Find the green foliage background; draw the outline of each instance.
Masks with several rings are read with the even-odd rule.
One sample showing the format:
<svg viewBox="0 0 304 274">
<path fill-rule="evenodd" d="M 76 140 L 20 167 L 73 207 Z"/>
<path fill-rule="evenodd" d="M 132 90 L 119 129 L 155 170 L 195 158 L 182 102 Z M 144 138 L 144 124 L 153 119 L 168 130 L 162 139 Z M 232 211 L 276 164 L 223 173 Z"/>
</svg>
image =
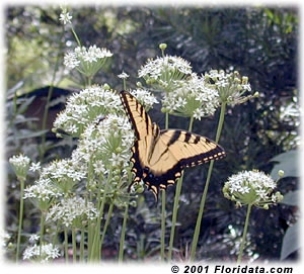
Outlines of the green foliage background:
<svg viewBox="0 0 304 274">
<path fill-rule="evenodd" d="M 225 148 L 227 155 L 225 160 L 216 163 L 203 220 L 198 258 L 235 260 L 235 242 L 240 236 L 244 220 L 244 209 L 237 209 L 222 196 L 221 189 L 228 176 L 242 170 L 258 169 L 270 173 L 274 165 L 270 160 L 278 154 L 297 148 L 299 141 L 299 116 L 284 115 L 287 109 L 298 110 L 298 23 L 299 19 L 298 6 L 244 7 L 170 6 L 148 7 L 124 6 L 116 7 L 96 6 L 73 7 L 71 11 L 74 28 L 85 46 L 95 45 L 108 48 L 113 54 L 112 60 L 107 69 L 98 74 L 94 82 L 100 84 L 106 83 L 118 90 L 122 89 L 121 81 L 116 76 L 123 71 L 130 75 L 127 86 L 132 89 L 138 80 L 137 71 L 147 59 L 160 55 L 159 43 L 168 43 L 167 54 L 180 56 L 189 61 L 196 73 L 203 73 L 211 69 L 226 69 L 237 70 L 248 77 L 253 90 L 260 92 L 260 97 L 233 108 L 228 108 L 220 144 Z M 29 143 L 39 148 L 41 140 L 29 138 L 29 119 L 16 123 L 17 115 L 11 108 L 10 101 L 14 92 L 27 94 L 32 91 L 51 84 L 61 88 L 77 90 L 81 89 L 81 76 L 76 73 L 67 73 L 63 65 L 63 55 L 76 46 L 71 32 L 64 30 L 59 18 L 60 11 L 59 7 L 17 6 L 8 6 L 5 11 L 5 35 L 7 51 L 6 73 L 7 85 L 7 120 L 8 124 L 7 143 L 8 155 L 24 152 L 31 158 L 47 163 L 51 159 L 68 154 L 72 146 L 60 143 L 62 149 L 54 151 L 54 147 L 59 147 L 58 140 L 48 140 L 48 153 L 43 157 L 27 147 Z M 295 206 L 280 205 L 269 210 L 254 210 L 251 217 L 250 231 L 250 242 L 246 255 L 252 257 L 257 253 L 260 259 L 279 260 L 284 231 L 296 220 Z M 157 249 L 159 224 L 157 215 L 159 211 L 153 207 L 153 196 L 145 192 L 137 209 L 131 209 L 126 242 L 126 256 L 133 259 L 145 259 L 154 255 Z M 185 257 L 185 251 L 190 244 L 196 220 L 200 198 L 206 176 L 207 167 L 198 167 L 186 171 L 182 194 L 183 201 L 180 206 L 178 220 L 180 224 L 177 231 L 175 245 L 178 251 L 176 256 Z M 16 229 L 16 216 L 18 208 L 18 184 L 9 170 L 9 179 L 7 183 L 7 229 L 13 233 Z M 111 228 L 106 239 L 106 251 L 111 259 L 117 255 L 121 217 L 118 213 L 111 222 Z M 217 116 L 194 124 L 193 131 L 214 139 Z M 37 213 L 27 204 L 25 230 L 29 234 L 37 231 Z M 298 189 L 298 183 L 295 177 L 280 179 L 279 188 L 282 193 Z M 163 127 L 164 119 L 159 106 L 150 112 L 153 119 Z M 184 128 L 187 121 L 171 117 L 169 127 Z M 168 211 L 172 208 L 175 186 L 168 189 Z M 296 167 L 298 159 L 289 159 Z M 26 115 L 25 107 L 19 114 Z M 22 132 L 17 127 L 25 125 Z M 171 229 L 168 222 L 168 236 Z"/>
</svg>

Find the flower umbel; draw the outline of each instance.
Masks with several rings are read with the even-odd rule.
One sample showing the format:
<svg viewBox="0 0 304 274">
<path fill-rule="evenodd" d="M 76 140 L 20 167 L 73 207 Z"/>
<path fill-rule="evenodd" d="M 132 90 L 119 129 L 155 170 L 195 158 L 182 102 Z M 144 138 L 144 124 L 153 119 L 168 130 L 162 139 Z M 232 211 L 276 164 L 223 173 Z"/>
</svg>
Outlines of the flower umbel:
<svg viewBox="0 0 304 274">
<path fill-rule="evenodd" d="M 9 160 L 10 163 L 13 167 L 16 174 L 18 178 L 23 180 L 25 179 L 30 166 L 30 159 L 26 156 L 20 154 L 20 155 L 15 156 L 17 155 L 12 156 Z"/>
<path fill-rule="evenodd" d="M 153 95 L 148 91 L 144 89 L 137 89 L 135 90 L 131 90 L 130 93 L 134 96 L 135 96 L 138 101 L 144 106 L 145 106 L 146 111 L 149 111 L 150 108 L 152 108 L 154 103 L 158 103 L 154 95 Z"/>
<path fill-rule="evenodd" d="M 56 119 L 54 123 L 54 130 L 61 129 L 75 137 L 79 137 L 80 135 L 89 124 L 95 121 L 98 116 L 103 115 L 107 115 L 110 113 L 116 113 L 123 110 L 119 96 L 112 91 L 103 88 L 99 86 L 91 86 L 69 97 L 66 105 L 66 109 L 59 114 Z"/>
<path fill-rule="evenodd" d="M 76 68 L 80 72 L 88 77 L 93 77 L 105 64 L 108 58 L 114 55 L 110 51 L 104 48 L 100 48 L 94 45 L 88 48 L 84 47 L 78 47 L 72 52 L 67 53 L 64 58 L 64 65 L 71 69 Z"/>
<path fill-rule="evenodd" d="M 158 58 L 154 60 L 150 59 L 138 72 L 139 77 L 145 78 L 146 83 L 162 91 L 171 91 L 178 87 L 179 85 L 178 81 L 184 79 L 192 73 L 192 69 L 190 64 L 185 60 L 179 57 L 173 56 L 163 56 L 165 57 Z"/>
<path fill-rule="evenodd" d="M 108 116 L 97 124 L 93 124 L 89 125 L 80 137 L 78 148 L 73 153 L 72 158 L 73 160 L 83 164 L 84 166 L 88 164 L 92 165 L 94 173 L 98 176 L 98 179 L 87 181 L 87 189 L 95 193 L 98 188 L 99 189 L 108 193 L 115 193 L 116 196 L 121 194 L 125 196 L 125 189 L 120 187 L 126 180 L 126 171 L 130 166 L 131 148 L 134 141 L 134 133 L 127 118 L 113 114 L 109 114 Z"/>
<path fill-rule="evenodd" d="M 53 206 L 50 210 L 47 215 L 46 220 L 50 219 L 55 222 L 59 222 L 63 225 L 67 227 L 82 228 L 84 224 L 84 221 L 92 220 L 97 219 L 98 213 L 92 202 L 85 201 L 82 197 L 74 197 L 70 198 L 63 199 L 60 203 Z"/>
<path fill-rule="evenodd" d="M 283 196 L 279 192 L 273 193 L 277 185 L 271 177 L 262 172 L 255 170 L 251 171 L 243 171 L 229 177 L 223 188 L 223 192 L 225 197 L 235 202 L 237 206 L 246 205 L 254 205 L 261 208 L 268 209 L 269 205 L 274 204 L 282 200 Z"/>
<path fill-rule="evenodd" d="M 24 252 L 23 255 L 23 260 L 27 260 L 31 259 L 32 260 L 37 260 L 42 262 L 46 262 L 50 260 L 50 259 L 54 259 L 60 257 L 60 252 L 58 247 L 53 246 L 53 244 L 45 244 L 41 246 L 37 246 L 36 244 L 33 246 L 27 247 Z"/>
<path fill-rule="evenodd" d="M 36 181 L 34 185 L 27 187 L 24 191 L 24 199 L 31 199 L 36 206 L 41 210 L 47 210 L 50 206 L 53 200 L 61 196 L 63 196 L 63 194 L 58 187 L 56 187 L 52 182 L 50 178 L 43 179 L 41 178 L 37 181 Z"/>
<path fill-rule="evenodd" d="M 162 111 L 167 112 L 174 115 L 187 117 L 191 117 L 195 118 L 199 120 L 203 117 L 213 115 L 219 105 L 219 98 L 218 91 L 215 89 L 206 85 L 204 77 L 199 77 L 193 73 L 188 78 L 179 82 L 179 87 L 173 91 L 166 93 L 162 102 L 163 107 Z"/>
<path fill-rule="evenodd" d="M 251 91 L 251 87 L 248 81 L 248 77 L 245 76 L 241 77 L 239 73 L 236 71 L 229 73 L 224 72 L 226 71 L 220 70 L 221 71 L 216 70 L 212 70 L 208 73 L 205 73 L 206 84 L 210 84 L 208 85 L 218 90 L 219 95 L 221 103 L 226 103 L 233 106 L 243 103 L 251 99 L 260 96 L 257 92 L 253 95 L 243 96 L 247 91 Z"/>
</svg>

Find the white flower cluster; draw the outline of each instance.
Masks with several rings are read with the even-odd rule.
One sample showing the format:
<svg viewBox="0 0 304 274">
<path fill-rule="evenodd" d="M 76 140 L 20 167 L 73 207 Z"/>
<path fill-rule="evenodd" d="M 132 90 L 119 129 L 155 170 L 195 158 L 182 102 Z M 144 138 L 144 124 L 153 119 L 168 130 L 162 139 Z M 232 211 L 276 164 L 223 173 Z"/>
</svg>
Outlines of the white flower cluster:
<svg viewBox="0 0 304 274">
<path fill-rule="evenodd" d="M 54 161 L 44 168 L 41 175 L 41 178 L 48 178 L 53 182 L 61 183 L 62 179 L 65 183 L 68 179 L 74 182 L 80 181 L 80 180 L 85 178 L 86 176 L 85 172 L 82 171 L 79 167 L 77 162 L 72 161 L 72 159 L 60 159 L 62 160 L 58 160 Z"/>
<path fill-rule="evenodd" d="M 10 158 L 9 161 L 13 166 L 17 167 L 24 168 L 28 166 L 29 166 L 30 160 L 30 158 L 21 154 L 19 155 L 15 155 Z"/>
<path fill-rule="evenodd" d="M 243 96 L 247 91 L 251 92 L 251 87 L 248 81 L 248 77 L 245 76 L 241 77 L 237 71 L 235 71 L 228 73 L 222 70 L 212 70 L 204 75 L 206 80 L 209 81 L 210 86 L 211 86 L 217 90 L 219 94 L 220 100 L 222 102 L 228 103 L 230 105 L 235 106 L 236 104 L 240 104 L 245 102 L 255 97 L 258 97 L 258 93 L 251 95 Z"/>
<path fill-rule="evenodd" d="M 74 136 L 79 137 L 83 130 L 99 116 L 102 115 L 106 115 L 110 113 L 116 113 L 122 110 L 121 102 L 119 96 L 110 90 L 106 90 L 99 86 L 92 86 L 79 92 L 74 94 L 68 98 L 65 110 L 60 113 L 55 120 L 54 125 L 55 130 L 57 129 L 61 129 Z"/>
<path fill-rule="evenodd" d="M 108 50 L 104 48 L 99 48 L 95 45 L 88 47 L 88 50 L 85 46 L 75 48 L 74 52 L 70 52 L 69 54 L 64 57 L 64 64 L 71 69 L 79 65 L 82 61 L 90 63 L 99 61 L 98 60 L 98 59 L 102 59 L 104 58 L 111 57 L 113 54 Z M 78 62 L 70 62 L 70 58 L 73 60 L 78 60 Z"/>
<path fill-rule="evenodd" d="M 59 222 L 67 227 L 72 227 L 70 226 L 81 228 L 84 220 L 92 220 L 97 218 L 98 213 L 92 202 L 85 201 L 82 197 L 74 197 L 70 198 L 63 199 L 60 203 L 53 206 L 49 211 L 46 217 L 46 220 L 51 220 L 55 222 Z"/>
<path fill-rule="evenodd" d="M 52 182 L 50 178 L 40 178 L 39 180 L 35 182 L 35 184 L 24 189 L 24 199 L 30 198 L 34 198 L 43 203 L 44 202 L 48 202 L 54 198 L 56 198 L 62 196 L 63 194 Z"/>
<path fill-rule="evenodd" d="M 192 117 L 199 120 L 203 117 L 213 115 L 219 105 L 219 98 L 218 92 L 214 89 L 206 86 L 204 77 L 199 77 L 193 73 L 188 79 L 180 82 L 180 87 L 173 91 L 167 93 L 162 102 L 163 108 L 164 106 L 164 111 L 181 116 Z"/>
<path fill-rule="evenodd" d="M 225 197 L 234 201 L 239 207 L 243 204 L 249 204 L 258 206 L 267 209 L 269 204 L 278 202 L 282 199 L 282 195 L 278 192 L 273 195 L 273 192 L 277 185 L 271 177 L 262 172 L 255 170 L 251 171 L 246 171 L 240 172 L 229 177 L 227 181 L 224 186 L 223 191 Z"/>
<path fill-rule="evenodd" d="M 150 92 L 145 89 L 137 89 L 135 90 L 131 90 L 130 92 L 145 108 L 147 112 L 150 108 L 152 108 L 155 103 L 159 103 L 158 102 L 155 97 L 155 96 L 150 93 Z"/>
<path fill-rule="evenodd" d="M 166 56 L 164 57 L 159 57 L 154 60 L 150 59 L 144 66 L 142 66 L 138 73 L 139 77 L 143 77 L 144 78 L 146 77 L 151 78 L 156 80 L 159 78 L 163 78 L 163 77 L 167 76 L 167 80 L 168 80 L 175 75 L 172 75 L 177 72 L 179 72 L 185 75 L 190 74 L 192 71 L 191 64 L 182 58 L 174 56 Z"/>
<path fill-rule="evenodd" d="M 81 136 L 78 147 L 72 157 L 78 161 L 95 163 L 94 164 L 96 168 L 95 172 L 98 174 L 107 170 L 113 170 L 115 167 L 120 169 L 129 166 L 129 160 L 131 156 L 131 150 L 134 140 L 134 133 L 129 122 L 126 117 L 119 116 L 115 114 L 110 114 L 97 124 L 93 124 L 89 125 Z"/>
<path fill-rule="evenodd" d="M 93 77 L 104 65 L 107 59 L 113 55 L 110 51 L 104 48 L 100 48 L 94 45 L 87 48 L 83 46 L 81 47 L 76 47 L 73 52 L 68 52 L 64 57 L 64 64 L 67 68 L 72 69 L 76 68 L 80 72 L 89 77 Z"/>
<path fill-rule="evenodd" d="M 31 259 L 33 260 L 37 259 L 42 262 L 46 262 L 50 260 L 50 259 L 54 259 L 60 257 L 60 255 L 59 248 L 54 246 L 52 245 L 54 244 L 45 244 L 41 246 L 39 246 L 35 244 L 34 246 L 30 246 L 26 248 L 23 254 L 23 260 L 27 260 Z"/>
<path fill-rule="evenodd" d="M 30 163 L 30 158 L 21 154 L 20 155 L 16 155 L 12 156 L 9 160 L 10 164 L 12 165 L 17 176 L 17 177 L 22 178 L 24 179 L 26 176 L 29 169 Z"/>
</svg>

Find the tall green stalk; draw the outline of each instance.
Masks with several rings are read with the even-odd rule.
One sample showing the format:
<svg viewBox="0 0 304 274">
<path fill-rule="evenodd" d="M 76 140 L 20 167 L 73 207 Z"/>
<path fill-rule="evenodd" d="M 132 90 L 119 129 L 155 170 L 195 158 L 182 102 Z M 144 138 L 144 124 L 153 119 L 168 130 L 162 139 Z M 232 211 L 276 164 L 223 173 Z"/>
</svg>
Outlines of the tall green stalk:
<svg viewBox="0 0 304 274">
<path fill-rule="evenodd" d="M 166 226 L 165 228 L 166 220 L 166 194 L 165 190 L 162 190 L 161 193 L 162 198 L 161 207 L 161 261 L 164 261 L 165 259 L 165 236 Z"/>
<path fill-rule="evenodd" d="M 162 262 L 164 259 L 165 241 L 165 229 L 166 231 L 165 225 L 166 219 L 165 221 L 166 215 L 165 209 L 166 207 L 166 195 L 164 190 L 162 191 L 161 192 L 162 197 L 161 214 L 161 258 Z M 165 129 L 168 129 L 169 119 L 169 115 L 167 112 L 165 115 Z"/>
<path fill-rule="evenodd" d="M 73 256 L 73 263 L 77 262 L 76 261 L 77 252 L 76 241 L 76 229 L 74 226 L 72 229 L 72 240 Z"/>
<path fill-rule="evenodd" d="M 65 225 L 64 230 L 64 237 L 65 241 L 64 239 L 65 256 L 65 262 L 68 263 L 69 256 L 68 253 L 68 229 Z"/>
<path fill-rule="evenodd" d="M 242 258 L 243 254 L 243 251 L 245 246 L 247 231 L 248 231 L 249 221 L 250 214 L 251 212 L 252 204 L 248 204 L 248 206 L 246 216 L 244 227 L 243 234 L 242 238 L 241 243 L 239 254 L 237 260 L 238 265 L 240 263 L 241 263 Z"/>
<path fill-rule="evenodd" d="M 101 248 L 102 250 L 100 234 L 101 221 L 104 211 L 105 204 L 107 192 L 106 186 L 103 190 L 103 195 L 101 195 L 101 188 L 98 189 L 97 200 L 97 207 L 99 212 L 97 220 L 90 224 L 89 231 L 89 237 L 88 235 L 89 240 L 88 253 L 88 257 L 89 261 L 99 261 L 101 257 Z M 108 179 L 110 182 L 109 178 Z"/>
<path fill-rule="evenodd" d="M 112 216 L 113 211 L 114 203 L 112 202 L 109 207 L 106 221 L 103 228 L 100 244 L 101 249 L 102 248 L 106 232 Z"/>
<path fill-rule="evenodd" d="M 168 261 L 171 261 L 172 257 L 173 247 L 174 240 L 175 230 L 176 225 L 178 208 L 180 195 L 181 192 L 184 175 L 184 172 L 181 177 L 178 181 L 176 186 L 176 190 L 175 194 L 174 201 L 172 216 L 172 224 L 170 234 L 169 248 L 168 255 Z M 192 131 L 193 124 L 194 120 L 192 116 L 190 119 L 188 131 Z"/>
<path fill-rule="evenodd" d="M 84 241 L 85 233 L 84 235 L 85 229 L 83 225 L 81 228 L 81 234 L 80 245 L 80 249 L 79 260 L 80 262 L 84 262 Z"/>
<path fill-rule="evenodd" d="M 40 233 L 39 237 L 40 241 L 40 249 L 39 254 L 42 254 L 42 248 L 44 236 L 44 232 L 45 220 L 45 212 L 43 211 L 41 211 L 40 224 Z"/>
<path fill-rule="evenodd" d="M 206 183 L 205 186 L 201 200 L 200 204 L 199 211 L 196 223 L 194 234 L 192 241 L 190 255 L 191 262 L 192 261 L 196 260 L 195 259 L 198 241 L 200 231 L 201 227 L 202 218 L 204 210 L 206 199 L 210 181 L 213 168 L 214 164 L 214 161 L 211 161 L 209 166 Z M 219 141 L 224 122 L 224 119 L 226 107 L 226 103 L 222 103 L 221 108 L 220 117 L 217 130 L 216 137 L 216 144 Z"/>
<path fill-rule="evenodd" d="M 21 233 L 23 221 L 24 201 L 23 197 L 24 193 L 24 189 L 25 179 L 21 178 L 19 178 L 20 184 L 20 197 L 19 214 L 18 230 L 17 243 L 16 258 L 16 262 L 20 261 L 19 260 L 20 248 L 21 237 Z"/>
<path fill-rule="evenodd" d="M 118 261 L 121 262 L 123 261 L 124 249 L 125 240 L 126 228 L 127 220 L 128 216 L 129 200 L 128 200 L 126 205 L 125 208 L 123 221 L 121 234 L 120 239 L 119 256 Z"/>
</svg>

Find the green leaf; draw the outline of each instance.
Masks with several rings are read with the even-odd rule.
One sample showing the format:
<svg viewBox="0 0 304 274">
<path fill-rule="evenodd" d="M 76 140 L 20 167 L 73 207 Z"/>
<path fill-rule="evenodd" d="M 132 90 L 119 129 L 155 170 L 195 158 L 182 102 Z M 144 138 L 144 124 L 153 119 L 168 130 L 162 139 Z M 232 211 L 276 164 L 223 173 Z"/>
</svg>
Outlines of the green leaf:
<svg viewBox="0 0 304 274">
<path fill-rule="evenodd" d="M 294 225 L 289 227 L 286 232 L 284 236 L 282 245 L 280 259 L 283 260 L 287 258 L 290 254 L 300 249 L 300 243 L 298 235 L 299 227 L 299 223 L 295 223 Z"/>
<path fill-rule="evenodd" d="M 292 150 L 278 155 L 273 158 L 269 161 L 278 162 L 274 167 L 271 172 L 271 177 L 275 180 L 279 179 L 278 173 L 279 169 L 284 171 L 284 176 L 282 177 L 300 177 L 300 174 L 298 166 L 299 153 L 300 152 L 296 150 Z"/>
</svg>

